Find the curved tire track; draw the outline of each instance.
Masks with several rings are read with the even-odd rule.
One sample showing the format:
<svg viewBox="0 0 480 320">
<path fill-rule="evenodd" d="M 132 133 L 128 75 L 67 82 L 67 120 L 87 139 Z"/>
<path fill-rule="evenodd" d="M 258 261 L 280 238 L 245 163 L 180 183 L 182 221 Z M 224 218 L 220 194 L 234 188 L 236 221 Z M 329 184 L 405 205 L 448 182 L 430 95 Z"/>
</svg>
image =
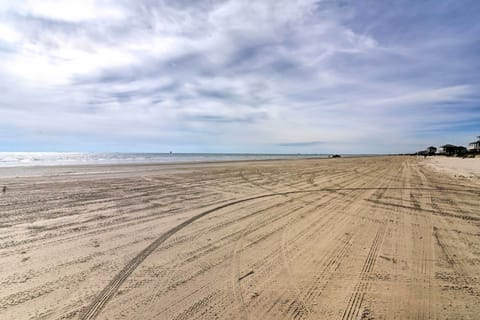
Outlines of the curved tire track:
<svg viewBox="0 0 480 320">
<path fill-rule="evenodd" d="M 95 319 L 124 282 L 143 261 L 155 250 L 163 243 L 173 235 L 182 229 L 199 219 L 211 213 L 236 204 L 263 198 L 278 196 L 282 196 L 299 193 L 336 191 L 357 190 L 375 190 L 406 189 L 402 188 L 350 188 L 328 188 L 320 189 L 298 190 L 274 193 L 251 197 L 229 202 L 196 215 L 173 228 L 163 234 L 127 263 L 114 277 L 109 283 L 86 309 L 80 319 L 84 320 Z M 429 188 L 407 188 L 417 190 L 440 191 L 446 191 L 445 189 Z M 450 189 L 449 192 L 480 192 L 475 189 L 469 190 L 462 190 Z"/>
<path fill-rule="evenodd" d="M 127 264 L 110 282 L 101 292 L 88 307 L 80 319 L 84 320 L 89 319 L 95 319 L 107 303 L 113 296 L 124 282 L 143 261 L 164 242 L 177 232 L 199 219 L 211 213 L 233 205 L 248 201 L 269 197 L 277 196 L 282 194 L 268 194 L 232 201 L 227 203 L 203 212 L 187 220 L 166 232 L 158 238 L 131 260 Z"/>
</svg>

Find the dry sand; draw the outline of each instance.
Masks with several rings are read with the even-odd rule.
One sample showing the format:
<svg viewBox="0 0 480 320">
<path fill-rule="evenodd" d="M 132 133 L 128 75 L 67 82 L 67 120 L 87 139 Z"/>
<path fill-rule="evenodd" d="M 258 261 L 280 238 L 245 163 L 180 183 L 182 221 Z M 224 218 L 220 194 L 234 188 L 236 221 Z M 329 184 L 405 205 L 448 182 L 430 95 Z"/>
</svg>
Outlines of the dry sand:
<svg viewBox="0 0 480 320">
<path fill-rule="evenodd" d="M 376 157 L 370 158 L 244 162 L 209 164 L 102 166 L 14 169 L 1 170 L 0 186 L 7 185 L 6 193 L 0 195 L 0 319 L 369 319 L 479 319 L 480 312 L 480 180 L 456 178 L 433 169 L 431 162 L 410 157 Z"/>
<path fill-rule="evenodd" d="M 461 178 L 471 178 L 475 180 L 480 179 L 480 157 L 474 158 L 459 158 L 439 156 L 429 157 L 425 163 L 427 164 L 434 170 L 442 172 L 454 177 Z"/>
</svg>

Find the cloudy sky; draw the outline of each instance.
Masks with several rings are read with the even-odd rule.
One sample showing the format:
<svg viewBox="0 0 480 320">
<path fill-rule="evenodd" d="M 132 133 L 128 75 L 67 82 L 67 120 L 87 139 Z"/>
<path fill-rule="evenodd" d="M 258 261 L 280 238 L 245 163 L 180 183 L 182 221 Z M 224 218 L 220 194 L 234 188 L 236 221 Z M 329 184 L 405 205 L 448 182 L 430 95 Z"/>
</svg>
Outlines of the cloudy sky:
<svg viewBox="0 0 480 320">
<path fill-rule="evenodd" d="M 411 1 L 345 0 L 257 0 L 203 1 L 170 0 L 1 0 L 0 8 L 0 151 L 66 151 L 239 152 L 384 153 L 409 152 L 444 143 L 466 144 L 480 133 L 480 0 L 454 0 Z"/>
</svg>

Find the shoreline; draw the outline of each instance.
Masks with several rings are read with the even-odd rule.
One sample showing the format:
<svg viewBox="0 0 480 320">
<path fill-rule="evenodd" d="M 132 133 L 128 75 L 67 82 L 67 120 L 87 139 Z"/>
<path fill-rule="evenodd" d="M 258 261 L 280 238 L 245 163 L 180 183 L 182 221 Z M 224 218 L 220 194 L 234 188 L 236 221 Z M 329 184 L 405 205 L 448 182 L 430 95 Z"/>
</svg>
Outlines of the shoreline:
<svg viewBox="0 0 480 320">
<path fill-rule="evenodd" d="M 270 159 L 245 159 L 223 160 L 210 160 L 188 161 L 164 162 L 153 162 L 137 163 L 133 162 L 127 163 L 100 163 L 78 164 L 66 164 L 40 165 L 10 166 L 0 167 L 0 179 L 4 178 L 19 177 L 30 177 L 45 176 L 39 173 L 55 173 L 55 171 L 60 171 L 56 174 L 61 174 L 64 170 L 63 175 L 86 174 L 93 173 L 89 170 L 96 168 L 108 169 L 99 173 L 107 173 L 122 172 L 117 169 L 142 168 L 157 168 L 161 170 L 170 168 L 191 166 L 195 167 L 198 166 L 238 164 L 259 163 L 295 161 L 331 160 L 330 161 L 345 159 L 371 158 L 378 157 L 395 157 L 398 155 L 352 155 L 339 158 L 317 157 L 280 158 Z M 29 171 L 33 175 L 27 175 Z"/>
<path fill-rule="evenodd" d="M 242 161 L 283 160 L 306 159 L 318 159 L 329 158 L 333 154 L 274 154 L 262 153 L 258 154 L 252 153 L 179 153 L 175 154 L 159 153 L 73 153 L 67 152 L 63 153 L 49 152 L 0 152 L 0 168 L 33 167 L 77 166 L 90 165 L 126 165 L 130 164 L 147 165 L 165 164 L 219 162 Z M 385 156 L 390 156 L 390 154 L 340 154 L 341 157 L 346 158 Z"/>
</svg>

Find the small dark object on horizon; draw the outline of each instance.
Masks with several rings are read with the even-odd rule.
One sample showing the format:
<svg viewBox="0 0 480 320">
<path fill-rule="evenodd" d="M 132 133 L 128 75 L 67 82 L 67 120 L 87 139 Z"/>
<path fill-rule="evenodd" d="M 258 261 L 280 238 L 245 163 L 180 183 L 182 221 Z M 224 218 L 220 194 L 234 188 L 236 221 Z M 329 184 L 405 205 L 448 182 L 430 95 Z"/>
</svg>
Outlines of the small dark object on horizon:
<svg viewBox="0 0 480 320">
<path fill-rule="evenodd" d="M 6 192 L 7 188 L 6 186 L 3 186 L 2 191 L 4 194 Z"/>
<path fill-rule="evenodd" d="M 337 154 L 333 154 L 335 155 L 331 155 L 331 158 L 340 158 L 341 156 Z"/>
</svg>

